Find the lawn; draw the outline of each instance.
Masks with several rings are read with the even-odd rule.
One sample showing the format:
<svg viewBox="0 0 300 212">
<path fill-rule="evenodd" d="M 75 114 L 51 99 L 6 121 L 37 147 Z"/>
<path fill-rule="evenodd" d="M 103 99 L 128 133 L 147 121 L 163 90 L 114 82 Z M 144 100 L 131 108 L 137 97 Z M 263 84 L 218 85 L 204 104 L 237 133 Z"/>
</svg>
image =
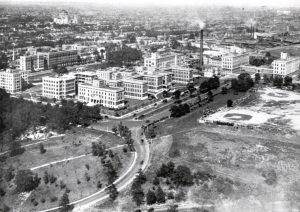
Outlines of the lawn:
<svg viewBox="0 0 300 212">
<path fill-rule="evenodd" d="M 102 141 L 108 148 L 124 144 L 122 139 L 110 133 L 88 129 L 77 128 L 68 131 L 64 137 L 52 139 L 43 143 L 46 150 L 44 154 L 40 154 L 39 145 L 35 145 L 28 147 L 24 153 L 14 157 L 10 157 L 1 162 L 1 168 L 2 174 L 10 165 L 15 169 L 15 173 L 19 169 L 32 169 L 33 172 L 38 174 L 42 179 L 41 183 L 35 191 L 26 194 L 26 198 L 22 197 L 14 192 L 14 182 L 7 184 L 5 180 L 0 181 L 0 187 L 5 189 L 7 193 L 4 197 L 0 197 L 1 202 L 5 202 L 6 205 L 13 206 L 17 208 L 22 208 L 23 211 L 29 211 L 32 209 L 44 209 L 57 206 L 60 198 L 66 187 L 70 189 L 69 197 L 71 202 L 94 193 L 101 188 L 97 188 L 97 182 L 100 181 L 103 187 L 107 184 L 107 180 L 103 172 L 103 167 L 101 163 L 101 158 L 92 156 L 91 151 L 91 146 L 92 142 Z M 123 152 L 122 146 L 111 151 L 117 154 L 122 165 L 118 170 L 118 176 L 126 171 L 132 162 L 133 158 L 132 154 Z M 45 171 L 57 178 L 56 182 L 45 184 L 43 178 Z M 51 202 L 52 197 L 57 197 L 58 200 Z M 32 205 L 35 201 L 39 204 L 36 206 Z M 56 164 L 47 164 L 56 161 Z M 61 182 L 66 185 L 61 187 Z M 71 157 L 79 157 L 74 159 Z"/>
<path fill-rule="evenodd" d="M 300 48 L 297 46 L 285 46 L 287 47 L 283 47 L 279 49 L 272 50 L 268 50 L 271 54 L 271 55 L 276 57 L 279 58 L 280 58 L 281 51 L 282 52 L 286 52 L 290 54 L 292 56 L 299 56 L 300 54 Z"/>
</svg>

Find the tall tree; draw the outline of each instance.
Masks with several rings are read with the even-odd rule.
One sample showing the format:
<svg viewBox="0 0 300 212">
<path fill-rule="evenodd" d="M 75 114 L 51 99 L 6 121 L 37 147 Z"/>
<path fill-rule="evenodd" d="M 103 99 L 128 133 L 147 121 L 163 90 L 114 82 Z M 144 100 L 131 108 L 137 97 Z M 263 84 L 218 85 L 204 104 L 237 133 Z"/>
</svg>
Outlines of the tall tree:
<svg viewBox="0 0 300 212">
<path fill-rule="evenodd" d="M 160 203 L 165 203 L 166 199 L 165 197 L 166 195 L 165 193 L 159 185 L 155 192 L 157 203 L 158 203 L 162 204 Z"/>
<path fill-rule="evenodd" d="M 59 207 L 60 205 L 59 211 L 62 212 L 69 212 L 73 210 L 74 206 L 72 205 L 70 205 L 69 197 L 67 192 L 64 192 L 64 193 L 60 200 Z"/>
<path fill-rule="evenodd" d="M 156 196 L 154 191 L 150 190 L 149 189 L 146 195 L 146 203 L 149 205 L 151 205 L 156 203 Z"/>
</svg>

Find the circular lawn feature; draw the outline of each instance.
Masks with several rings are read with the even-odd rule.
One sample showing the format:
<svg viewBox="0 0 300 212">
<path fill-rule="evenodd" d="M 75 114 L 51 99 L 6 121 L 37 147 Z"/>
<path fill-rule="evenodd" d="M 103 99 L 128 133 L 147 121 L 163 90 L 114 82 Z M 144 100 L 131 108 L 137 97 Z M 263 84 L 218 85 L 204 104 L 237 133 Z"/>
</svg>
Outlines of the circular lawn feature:
<svg viewBox="0 0 300 212">
<path fill-rule="evenodd" d="M 233 113 L 227 113 L 227 114 L 223 116 L 226 118 L 231 120 L 242 121 L 249 120 L 253 117 L 250 115 L 245 114 Z"/>
<path fill-rule="evenodd" d="M 269 93 L 266 95 L 273 97 L 281 98 L 285 98 L 289 97 L 289 94 L 285 93 L 277 92 L 275 93 L 271 92 L 273 93 Z"/>
</svg>

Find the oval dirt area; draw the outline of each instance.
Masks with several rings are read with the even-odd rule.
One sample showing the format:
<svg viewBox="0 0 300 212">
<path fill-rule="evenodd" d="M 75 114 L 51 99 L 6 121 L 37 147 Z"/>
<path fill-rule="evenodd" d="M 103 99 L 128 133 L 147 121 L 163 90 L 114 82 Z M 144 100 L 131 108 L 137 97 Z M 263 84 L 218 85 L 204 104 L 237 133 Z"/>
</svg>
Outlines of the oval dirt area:
<svg viewBox="0 0 300 212">
<path fill-rule="evenodd" d="M 268 96 L 274 97 L 283 98 L 289 97 L 289 95 L 285 93 L 277 92 L 275 93 L 268 93 Z"/>
<path fill-rule="evenodd" d="M 235 113 L 229 113 L 225 115 L 224 116 L 224 117 L 232 120 L 249 120 L 253 117 L 250 115 Z"/>
</svg>

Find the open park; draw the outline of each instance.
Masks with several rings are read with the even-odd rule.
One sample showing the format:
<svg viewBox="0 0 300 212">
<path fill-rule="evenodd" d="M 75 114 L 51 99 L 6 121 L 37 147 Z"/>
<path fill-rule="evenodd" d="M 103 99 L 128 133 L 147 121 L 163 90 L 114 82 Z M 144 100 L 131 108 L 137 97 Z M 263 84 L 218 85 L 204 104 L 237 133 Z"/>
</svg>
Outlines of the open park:
<svg viewBox="0 0 300 212">
<path fill-rule="evenodd" d="M 58 206 L 61 197 L 65 191 L 67 192 L 71 203 L 93 194 L 105 187 L 108 183 L 108 178 L 101 157 L 94 156 L 92 147 L 93 143 L 97 143 L 101 142 L 108 153 L 108 157 L 117 173 L 117 176 L 121 176 L 133 163 L 134 155 L 129 151 L 127 151 L 126 146 L 121 138 L 111 133 L 89 129 L 77 128 L 70 129 L 63 135 L 43 140 L 43 142 L 33 141 L 31 145 L 27 145 L 23 154 L 17 155 L 13 157 L 7 157 L 6 154 L 1 155 L 1 175 L 5 175 L 0 183 L 1 187 L 7 193 L 4 197 L 0 196 L 1 204 L 9 205 L 19 211 L 40 211 Z M 21 170 L 29 170 L 35 174 L 40 178 L 40 184 L 35 190 L 28 192 L 15 192 L 18 190 L 16 181 Z"/>
</svg>

